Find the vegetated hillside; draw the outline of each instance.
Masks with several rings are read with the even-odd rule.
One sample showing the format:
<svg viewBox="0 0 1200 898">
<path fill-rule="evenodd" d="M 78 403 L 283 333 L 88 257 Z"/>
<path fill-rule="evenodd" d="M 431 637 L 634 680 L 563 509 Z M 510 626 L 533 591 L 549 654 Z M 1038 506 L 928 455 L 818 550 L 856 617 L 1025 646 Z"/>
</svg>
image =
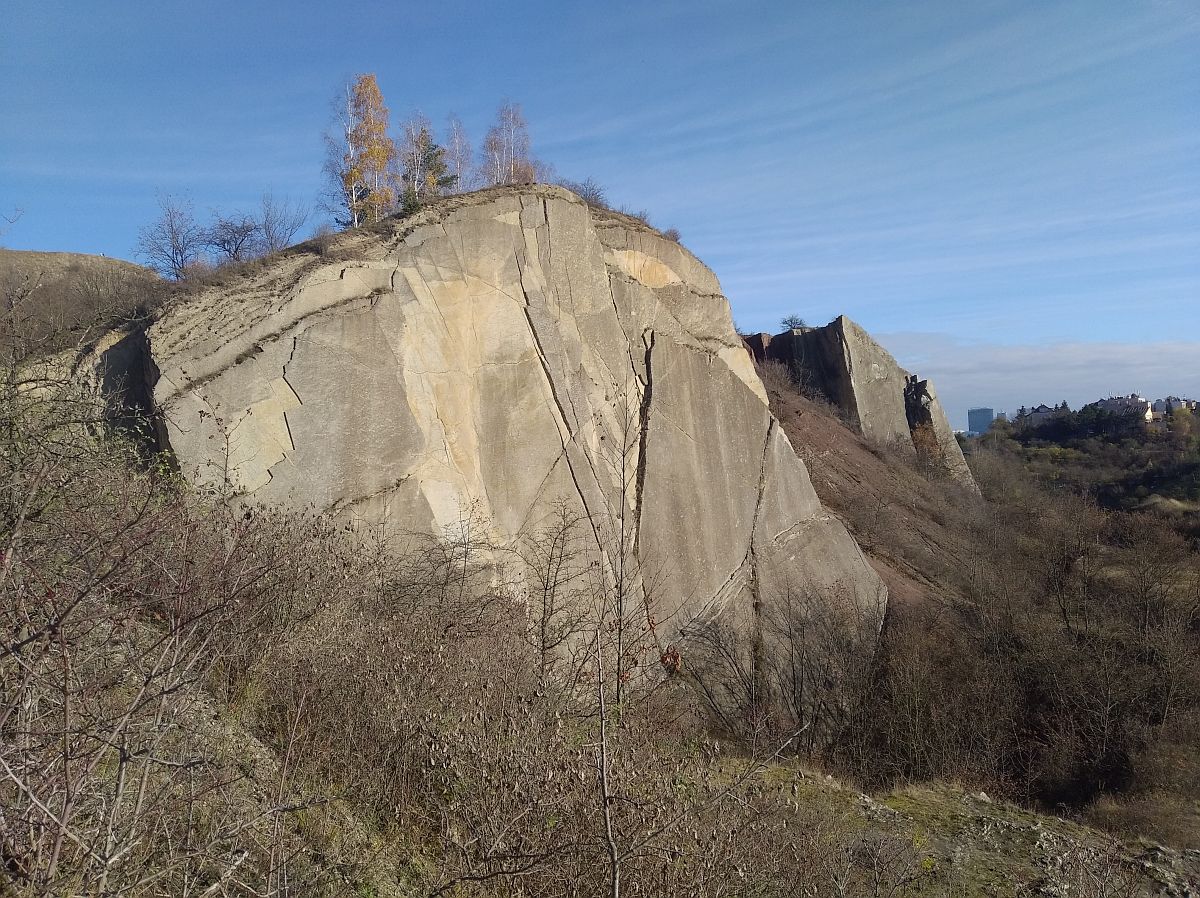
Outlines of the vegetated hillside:
<svg viewBox="0 0 1200 898">
<path fill-rule="evenodd" d="M 602 708 L 591 678 L 612 676 L 581 658 L 547 653 L 546 633 L 562 632 L 556 600 L 588 584 L 574 578 L 580 521 L 562 520 L 518 560 L 547 587 L 531 614 L 525 598 L 500 591 L 496 554 L 467 535 L 420 542 L 404 551 L 360 541 L 310 515 L 245 509 L 227 497 L 202 495 L 169 478 L 137 471 L 137 459 L 118 444 L 55 443 L 37 422 L 22 417 L 21 454 L 5 453 L 5 464 L 38 471 L 54 456 L 54 477 L 28 486 L 45 510 L 22 519 L 14 561 L 0 580 L 7 650 L 1 662 L 4 875 L 10 895 L 607 895 L 617 874 L 626 894 L 860 895 L 1177 894 L 1200 873 L 1196 858 L 1146 843 L 1120 843 L 1088 827 L 1043 816 L 957 786 L 914 785 L 865 794 L 828 776 L 761 717 L 742 739 L 713 735 L 687 672 Z M 81 408 L 61 393 L 54 409 L 70 418 Z"/>
<path fill-rule="evenodd" d="M 888 580 L 895 597 L 860 730 L 838 754 L 847 769 L 866 781 L 946 779 L 972 783 L 1047 807 L 1064 807 L 1095 823 L 1193 848 L 1200 848 L 1200 766 L 1197 762 L 1197 710 L 1200 699 L 1200 556 L 1165 520 L 1110 511 L 1062 491 L 1043 491 L 1007 453 L 978 449 L 968 457 L 988 501 L 979 504 L 869 446 L 842 424 L 825 404 L 802 396 L 778 370 L 765 377 L 774 410 L 808 464 L 821 501 L 841 515 Z"/>
<path fill-rule="evenodd" d="M 891 599 L 904 603 L 919 601 L 928 595 L 947 597 L 953 592 L 954 573 L 974 549 L 970 536 L 962 531 L 961 520 L 977 515 L 981 506 L 976 496 L 913 462 L 911 457 L 865 440 L 820 394 L 797 387 L 782 364 L 770 363 L 759 368 L 774 411 L 807 467 L 821 501 L 841 517 L 887 583 Z"/>
<path fill-rule="evenodd" d="M 1046 486 L 1093 497 L 1101 506 L 1124 510 L 1147 510 L 1169 516 L 1180 530 L 1193 538 L 1200 538 L 1200 426 L 1191 411 L 1180 408 L 1148 429 L 1138 417 L 1105 412 L 1093 406 L 1067 413 L 1035 427 L 1016 428 L 999 421 L 987 435 L 973 440 L 975 444 L 1011 457 Z"/>
<path fill-rule="evenodd" d="M 0 276 L 8 277 L 13 275 L 28 276 L 43 276 L 47 282 L 60 280 L 68 276 L 80 277 L 116 270 L 131 274 L 146 271 L 143 267 L 134 263 L 111 257 L 81 253 L 14 250 L 0 248 Z"/>
<path fill-rule="evenodd" d="M 152 272 L 133 263 L 101 256 L 72 253 L 0 250 L 0 342 L 7 348 L 18 338 L 27 346 L 23 351 L 52 351 L 84 343 L 103 329 L 144 313 L 161 283 Z"/>
<path fill-rule="evenodd" d="M 1188 632 L 1178 589 L 1192 556 L 1172 555 L 1181 579 L 1159 577 L 1169 544 L 1129 543 L 1118 519 L 1061 504 L 976 458 L 988 505 L 868 446 L 824 408 L 768 374 L 771 401 L 826 505 L 841 515 L 897 590 L 880 653 L 864 652 L 844 608 L 798 582 L 785 592 L 801 617 L 763 617 L 760 641 L 713 625 L 662 654 L 630 625 L 626 580 L 598 577 L 593 519 L 560 507 L 518 546 L 500 546 L 472 522 L 404 544 L 303 511 L 252 506 L 221 489 L 195 489 L 166 457 L 151 460 L 99 426 L 91 392 L 31 357 L 5 377 L 39 381 L 38 390 L 1 389 L 0 633 L 0 882 L 11 895 L 454 895 L 458 896 L 665 895 L 1184 895 L 1200 877 L 1189 818 L 1189 738 L 1195 735 L 1194 633 Z M 291 254 L 344 261 L 373 234 L 356 232 Z M 1036 813 L 1061 801 L 1072 821 Z M 245 282 L 244 269 L 210 275 L 218 280 Z M 720 484 L 689 481 L 694 493 Z"/>
</svg>

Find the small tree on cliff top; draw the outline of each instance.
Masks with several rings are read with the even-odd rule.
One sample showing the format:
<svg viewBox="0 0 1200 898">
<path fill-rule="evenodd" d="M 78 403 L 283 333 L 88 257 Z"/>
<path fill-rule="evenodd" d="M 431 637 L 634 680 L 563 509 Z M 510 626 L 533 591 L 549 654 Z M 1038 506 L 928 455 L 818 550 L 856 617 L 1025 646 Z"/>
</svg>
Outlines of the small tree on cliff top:
<svg viewBox="0 0 1200 898">
<path fill-rule="evenodd" d="M 472 189 L 474 185 L 474 175 L 472 170 L 473 156 L 474 155 L 471 143 L 464 126 L 457 116 L 451 115 L 448 121 L 446 137 L 446 157 L 448 175 L 454 178 L 451 189 L 456 192 L 464 192 Z"/>
<path fill-rule="evenodd" d="M 496 122 L 486 134 L 481 151 L 481 180 L 488 185 L 498 185 L 528 183 L 535 180 L 539 167 L 531 152 L 531 142 L 526 123 L 519 105 L 506 100 L 498 110 Z"/>
<path fill-rule="evenodd" d="M 345 227 L 380 221 L 396 204 L 396 192 L 393 184 L 392 171 L 397 153 L 394 143 L 388 135 L 389 114 L 374 74 L 363 74 L 347 85 L 337 104 L 338 133 L 328 137 L 329 153 L 327 171 L 332 181 L 339 214 L 338 224 Z"/>
<path fill-rule="evenodd" d="M 177 280 L 185 278 L 190 270 L 202 261 L 206 240 L 205 229 L 197 223 L 191 202 L 168 195 L 159 195 L 158 202 L 161 214 L 154 222 L 140 229 L 137 255 L 162 276 Z"/>
<path fill-rule="evenodd" d="M 458 179 L 448 169 L 445 150 L 433 140 L 431 125 L 426 117 L 417 114 L 404 124 L 401 156 L 401 180 L 404 192 L 403 203 L 406 210 L 415 208 L 428 198 L 440 195 L 454 187 Z"/>
</svg>

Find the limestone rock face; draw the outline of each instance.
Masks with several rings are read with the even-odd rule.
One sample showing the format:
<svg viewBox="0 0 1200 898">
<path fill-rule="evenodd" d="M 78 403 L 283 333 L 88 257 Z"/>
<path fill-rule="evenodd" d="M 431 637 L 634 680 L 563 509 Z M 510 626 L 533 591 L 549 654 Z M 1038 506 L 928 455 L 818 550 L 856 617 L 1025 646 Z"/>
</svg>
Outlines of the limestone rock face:
<svg viewBox="0 0 1200 898">
<path fill-rule="evenodd" d="M 773 336 L 765 334 L 752 335 L 745 340 L 746 347 L 755 359 L 783 361 L 848 415 L 868 440 L 894 449 L 906 455 L 931 462 L 952 479 L 973 492 L 978 489 L 931 383 L 908 374 L 865 330 L 843 315 L 823 327 L 798 328 Z"/>
<path fill-rule="evenodd" d="M 401 531 L 441 532 L 471 514 L 483 518 L 497 540 L 513 541 L 542 524 L 559 502 L 590 517 L 599 551 L 613 555 L 611 521 L 623 518 L 641 564 L 657 573 L 652 608 L 664 640 L 733 605 L 749 609 L 766 581 L 835 586 L 865 609 L 880 610 L 886 591 L 843 526 L 820 506 L 805 468 L 767 408 L 765 395 L 714 275 L 680 245 L 625 217 L 593 210 L 564 189 L 540 186 L 489 191 L 448 200 L 411 218 L 348 234 L 322 256 L 297 250 L 238 286 L 202 294 L 165 312 L 146 334 L 151 370 L 158 373 L 152 396 L 171 450 L 184 474 L 199 484 L 228 482 L 254 500 L 304 506 Z"/>
</svg>

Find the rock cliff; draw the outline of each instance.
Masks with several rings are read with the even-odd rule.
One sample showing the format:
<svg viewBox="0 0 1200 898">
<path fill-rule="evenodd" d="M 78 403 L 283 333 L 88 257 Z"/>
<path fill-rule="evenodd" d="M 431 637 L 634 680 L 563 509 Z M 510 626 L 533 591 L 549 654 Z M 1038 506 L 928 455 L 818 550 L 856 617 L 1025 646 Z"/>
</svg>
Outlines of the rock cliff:
<svg viewBox="0 0 1200 898">
<path fill-rule="evenodd" d="M 766 405 L 765 392 L 736 332 L 715 275 L 685 249 L 631 218 L 593 209 L 560 187 L 491 190 L 447 200 L 414 216 L 297 249 L 243 279 L 174 304 L 142 335 L 116 344 L 101 357 L 104 381 L 149 384 L 140 401 L 156 410 L 162 438 L 184 474 L 198 484 L 227 483 L 255 500 L 304 506 L 401 531 L 441 532 L 471 515 L 483 518 L 498 541 L 517 541 L 563 503 L 589 518 L 599 550 L 614 558 L 614 521 L 623 519 L 639 563 L 655 572 L 658 586 L 648 598 L 664 640 L 732 606 L 742 615 L 788 583 L 837 594 L 869 611 L 880 611 L 887 593 L 843 525 L 820 505 L 805 468 Z"/>
<path fill-rule="evenodd" d="M 860 326 L 842 315 L 823 327 L 796 328 L 777 335 L 758 334 L 745 338 L 745 344 L 755 359 L 784 362 L 808 387 L 821 393 L 844 412 L 870 442 L 888 447 L 933 466 L 969 490 L 979 491 L 931 383 L 910 374 Z"/>
</svg>

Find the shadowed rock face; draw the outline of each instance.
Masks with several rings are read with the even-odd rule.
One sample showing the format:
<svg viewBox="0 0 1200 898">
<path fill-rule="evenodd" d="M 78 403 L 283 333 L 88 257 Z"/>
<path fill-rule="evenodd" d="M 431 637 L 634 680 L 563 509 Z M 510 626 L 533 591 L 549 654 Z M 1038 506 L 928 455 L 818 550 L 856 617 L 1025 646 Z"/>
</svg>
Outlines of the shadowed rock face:
<svg viewBox="0 0 1200 898">
<path fill-rule="evenodd" d="M 591 516 L 600 550 L 612 555 L 611 524 L 623 512 L 640 561 L 661 583 L 651 598 L 663 639 L 731 605 L 749 610 L 765 582 L 831 586 L 872 612 L 883 607 L 885 590 L 842 525 L 821 507 L 802 463 L 766 407 L 765 395 L 713 274 L 681 246 L 625 218 L 594 211 L 562 188 L 533 187 L 462 196 L 376 231 L 342 234 L 335 263 L 298 252 L 233 288 L 208 292 L 165 313 L 147 332 L 149 358 L 159 375 L 152 395 L 180 470 L 199 485 L 226 481 L 256 500 L 306 506 L 398 530 L 438 532 L 472 514 L 483 517 L 497 540 L 511 541 L 544 524 L 558 502 Z"/>
<path fill-rule="evenodd" d="M 777 335 L 757 334 L 745 338 L 745 344 L 755 359 L 781 361 L 840 408 L 871 442 L 889 447 L 913 458 L 919 454 L 964 487 L 974 491 L 978 489 L 931 383 L 908 374 L 883 347 L 851 320 L 842 315 L 824 327 L 794 329 Z"/>
</svg>

